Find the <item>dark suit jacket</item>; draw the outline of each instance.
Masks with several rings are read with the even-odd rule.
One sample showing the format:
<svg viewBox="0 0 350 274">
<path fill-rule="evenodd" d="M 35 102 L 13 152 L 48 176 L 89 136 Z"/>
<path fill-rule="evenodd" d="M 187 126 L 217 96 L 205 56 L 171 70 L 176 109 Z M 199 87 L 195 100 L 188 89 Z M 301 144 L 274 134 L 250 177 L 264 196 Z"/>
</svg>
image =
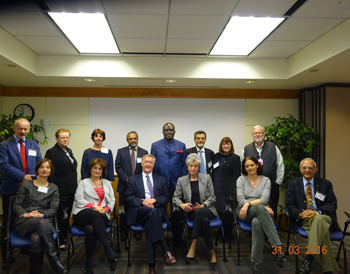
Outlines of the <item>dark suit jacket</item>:
<svg viewBox="0 0 350 274">
<path fill-rule="evenodd" d="M 116 158 L 115 163 L 115 169 L 118 175 L 119 179 L 118 181 L 117 192 L 121 193 L 125 193 L 127 186 L 126 180 L 131 176 L 132 176 L 132 167 L 131 163 L 130 150 L 129 146 L 118 149 Z M 148 151 L 138 147 L 137 154 L 137 158 L 141 158 L 144 155 L 148 154 Z M 136 162 L 136 165 L 135 174 L 133 175 L 140 174 L 142 171 L 141 163 Z"/>
<path fill-rule="evenodd" d="M 12 137 L 7 140 L 1 143 L 0 144 L 0 170 L 2 174 L 2 183 L 0 189 L 0 194 L 10 195 L 17 194 L 19 187 L 18 183 L 22 183 L 23 179 L 26 174 L 30 174 L 35 175 L 35 166 L 42 158 L 40 150 L 36 142 L 27 138 L 25 140 L 25 145 L 27 165 L 28 166 L 27 173 L 23 173 L 23 167 L 21 158 L 20 153 L 17 147 L 16 141 L 14 137 Z M 35 151 L 36 156 L 29 156 L 29 150 Z"/>
<path fill-rule="evenodd" d="M 55 146 L 50 149 L 46 151 L 45 157 L 51 160 L 54 167 L 54 174 L 50 175 L 49 181 L 57 185 L 60 195 L 64 195 L 75 194 L 77 186 L 77 162 L 73 155 L 71 149 L 67 148 L 67 150 L 74 161 L 73 164 L 61 147 L 56 143 Z"/>
<path fill-rule="evenodd" d="M 145 199 L 145 191 L 143 182 L 142 173 L 130 177 L 128 181 L 127 188 L 125 194 L 125 200 L 128 205 L 127 220 L 128 225 L 133 225 L 137 223 L 137 212 L 139 208 L 143 206 L 141 199 Z M 152 174 L 153 182 L 154 193 L 154 197 L 157 201 L 154 207 L 158 208 L 162 211 L 163 218 L 168 224 L 170 226 L 169 218 L 165 210 L 165 208 L 169 201 L 168 187 L 166 181 L 164 177 L 158 175 Z"/>
<path fill-rule="evenodd" d="M 299 215 L 306 207 L 306 199 L 305 192 L 303 184 L 303 177 L 300 177 L 288 183 L 288 188 L 287 192 L 286 205 L 292 220 L 294 224 L 299 225 L 301 224 L 302 220 Z M 333 226 L 334 228 L 338 228 L 336 212 L 337 206 L 337 200 L 335 195 L 333 191 L 332 183 L 326 179 L 318 178 L 314 178 L 314 191 L 313 195 L 319 192 L 325 195 L 324 201 L 315 198 L 317 209 L 322 211 L 322 213 L 330 216 L 332 220 Z"/>
<path fill-rule="evenodd" d="M 211 150 L 207 148 L 204 148 L 205 154 L 206 168 L 207 174 L 211 175 L 212 174 L 212 170 L 213 164 L 212 160 L 214 156 L 214 152 Z M 198 154 L 196 146 L 191 148 L 187 149 L 187 156 L 192 153 L 194 153 Z M 211 166 L 209 168 L 209 165 L 211 162 Z"/>
</svg>

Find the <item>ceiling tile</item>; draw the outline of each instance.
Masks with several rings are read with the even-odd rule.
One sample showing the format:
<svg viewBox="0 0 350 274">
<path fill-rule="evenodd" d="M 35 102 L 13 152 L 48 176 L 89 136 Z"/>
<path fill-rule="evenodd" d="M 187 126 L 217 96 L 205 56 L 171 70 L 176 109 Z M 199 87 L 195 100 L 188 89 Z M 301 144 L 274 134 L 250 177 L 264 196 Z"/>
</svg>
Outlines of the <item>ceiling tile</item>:
<svg viewBox="0 0 350 274">
<path fill-rule="evenodd" d="M 105 7 L 108 13 L 129 14 L 168 14 L 169 4 L 169 0 L 135 0 L 102 0 L 103 4 Z"/>
<path fill-rule="evenodd" d="M 40 11 L 34 2 L 35 1 L 18 1 L 10 0 L 8 1 L 0 1 L 0 11 L 20 11 L 35 12 Z"/>
<path fill-rule="evenodd" d="M 46 5 L 50 8 L 52 12 L 71 12 L 76 13 L 80 12 L 89 13 L 105 13 L 105 10 L 100 0 L 63 0 L 58 1 L 56 0 L 45 0 Z"/>
<path fill-rule="evenodd" d="M 179 38 L 202 39 L 217 39 L 220 34 L 229 20 L 229 16 L 185 16 L 171 15 L 169 21 L 168 38 Z"/>
<path fill-rule="evenodd" d="M 184 0 L 177 0 L 171 2 L 170 14 L 177 15 L 230 15 L 238 1 L 239 0 L 221 0 L 217 1 L 209 0 L 190 0 L 192 1 Z"/>
<path fill-rule="evenodd" d="M 213 46 L 216 40 L 214 39 L 210 39 L 206 40 L 202 39 L 201 40 L 191 39 L 168 39 L 167 44 L 167 48 L 166 52 L 169 53 L 183 53 L 208 54 L 211 49 Z"/>
<path fill-rule="evenodd" d="M 309 41 L 265 41 L 257 47 L 249 56 L 249 58 L 281 58 L 285 59 L 289 57 L 310 43 Z"/>
<path fill-rule="evenodd" d="M 292 17 L 302 17 L 313 18 L 317 17 L 326 18 L 350 18 L 350 0 L 308 0 L 303 6 L 292 15 Z"/>
<path fill-rule="evenodd" d="M 143 53 L 164 53 L 165 47 L 165 39 L 147 39 L 125 38 L 118 38 L 117 41 L 118 46 L 121 52 L 126 53 L 124 52 Z"/>
<path fill-rule="evenodd" d="M 231 16 L 245 16 L 268 17 L 281 17 L 295 4 L 296 0 L 282 0 L 284 1 L 278 0 L 240 0 L 237 6 Z"/>
<path fill-rule="evenodd" d="M 272 33 L 267 40 L 297 40 L 312 41 L 324 34 L 330 30 L 343 21 L 343 19 L 329 19 L 307 18 L 290 18 L 283 23 L 283 24 L 279 26 L 277 30 Z"/>
<path fill-rule="evenodd" d="M 124 14 L 108 14 L 107 17 L 113 33 L 117 40 L 119 37 L 126 38 L 166 38 L 167 16 L 165 15 L 143 15 L 135 14 L 131 16 Z"/>
</svg>

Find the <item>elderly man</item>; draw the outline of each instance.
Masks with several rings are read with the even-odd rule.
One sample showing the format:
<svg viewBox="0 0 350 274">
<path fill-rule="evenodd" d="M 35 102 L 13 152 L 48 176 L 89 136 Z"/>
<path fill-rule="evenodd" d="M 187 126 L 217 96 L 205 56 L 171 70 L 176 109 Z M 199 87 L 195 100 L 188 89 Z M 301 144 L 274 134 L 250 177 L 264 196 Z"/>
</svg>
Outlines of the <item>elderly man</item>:
<svg viewBox="0 0 350 274">
<path fill-rule="evenodd" d="M 211 175 L 212 171 L 212 165 L 213 167 L 212 160 L 213 156 L 214 158 L 214 153 L 211 149 L 205 148 L 204 147 L 206 140 L 206 135 L 205 131 L 201 130 L 199 130 L 194 133 L 194 141 L 196 146 L 191 148 L 187 149 L 187 155 L 194 153 L 198 154 L 201 158 L 202 162 L 199 171 L 199 173 Z"/>
<path fill-rule="evenodd" d="M 129 206 L 127 217 L 128 225 L 132 225 L 139 224 L 144 228 L 146 236 L 148 252 L 149 272 L 151 274 L 157 273 L 156 269 L 155 254 L 155 249 L 157 242 L 161 245 L 163 252 L 166 265 L 170 265 L 176 262 L 176 259 L 172 256 L 164 239 L 164 234 L 162 224 L 162 220 L 167 221 L 169 226 L 169 220 L 165 208 L 169 200 L 168 189 L 166 181 L 164 177 L 152 173 L 156 160 L 154 156 L 150 154 L 147 154 L 142 157 L 142 173 L 129 178 L 125 195 L 126 202 Z"/>
<path fill-rule="evenodd" d="M 175 126 L 171 123 L 166 123 L 163 127 L 163 134 L 164 138 L 156 142 L 152 143 L 151 150 L 151 154 L 157 158 L 157 162 L 154 170 L 156 174 L 165 177 L 167 182 L 170 200 L 172 199 L 176 186 L 178 178 L 188 174 L 188 170 L 185 161 L 187 156 L 186 147 L 184 143 L 174 139 L 175 132 Z M 179 224 L 182 218 L 182 212 L 174 210 L 176 211 L 172 211 L 171 220 L 171 226 L 174 240 L 176 245 L 184 245 L 184 240 L 183 242 L 182 235 L 183 227 Z"/>
<path fill-rule="evenodd" d="M 339 270 L 332 251 L 330 241 L 330 227 L 338 228 L 336 213 L 337 205 L 337 200 L 333 190 L 332 183 L 324 179 L 314 177 L 318 169 L 314 160 L 309 157 L 301 161 L 300 166 L 301 177 L 289 182 L 288 187 L 286 205 L 291 216 L 292 222 L 296 225 L 303 227 L 309 234 L 308 241 L 308 246 L 316 246 L 315 254 L 307 254 L 305 260 L 299 268 L 299 272 L 306 273 L 310 273 L 311 265 L 315 255 L 319 255 L 324 273 L 328 274 Z M 321 251 L 326 250 L 325 254 Z"/>
<path fill-rule="evenodd" d="M 125 202 L 125 193 L 127 186 L 128 181 L 130 176 L 142 173 L 141 160 L 143 155 L 148 154 L 147 150 L 144 149 L 138 146 L 138 135 L 136 131 L 132 131 L 127 134 L 126 139 L 128 146 L 118 149 L 116 158 L 115 163 L 115 169 L 117 173 L 119 178 L 118 182 L 117 191 L 119 194 L 119 207 L 124 206 Z M 127 233 L 126 216 L 123 211 L 120 217 L 120 226 L 121 240 L 124 241 L 126 237 Z M 141 235 L 135 233 L 135 238 L 140 241 Z"/>
<path fill-rule="evenodd" d="M 252 130 L 252 134 L 253 142 L 245 146 L 242 151 L 241 156 L 241 163 L 246 156 L 252 156 L 258 159 L 263 166 L 263 175 L 269 178 L 271 182 L 271 192 L 270 197 L 269 204 L 274 213 L 275 221 L 277 218 L 277 212 L 279 197 L 279 188 L 283 181 L 284 175 L 284 165 L 283 158 L 280 151 L 277 146 L 273 143 L 268 141 L 264 141 L 265 134 L 263 129 L 260 125 L 255 125 Z"/>
</svg>

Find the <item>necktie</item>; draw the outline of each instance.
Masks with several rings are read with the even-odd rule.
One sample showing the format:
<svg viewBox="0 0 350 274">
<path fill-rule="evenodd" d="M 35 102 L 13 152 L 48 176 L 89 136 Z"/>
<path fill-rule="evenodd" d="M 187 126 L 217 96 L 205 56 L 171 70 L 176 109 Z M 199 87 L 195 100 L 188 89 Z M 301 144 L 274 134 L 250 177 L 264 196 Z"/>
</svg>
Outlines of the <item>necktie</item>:
<svg viewBox="0 0 350 274">
<path fill-rule="evenodd" d="M 206 173 L 205 170 L 204 163 L 203 154 L 203 150 L 202 152 L 200 149 L 199 154 L 200 152 L 201 162 L 202 160 L 200 168 L 199 173 L 205 174 Z"/>
<path fill-rule="evenodd" d="M 306 196 L 306 200 L 307 202 L 306 209 L 308 209 L 312 210 L 313 208 L 312 192 L 311 185 L 309 181 L 307 184 L 306 194 L 305 192 Z"/>
<path fill-rule="evenodd" d="M 26 173 L 27 173 L 27 167 L 26 154 L 25 147 L 23 143 L 23 139 L 22 139 L 18 142 L 20 142 L 20 153 L 22 161 L 23 168 L 23 172 Z"/>
<path fill-rule="evenodd" d="M 136 167 L 135 158 L 135 148 L 131 148 L 132 152 L 131 153 L 131 157 L 132 171 L 132 175 L 134 175 Z"/>
<path fill-rule="evenodd" d="M 147 174 L 146 178 L 147 180 L 147 185 L 150 192 L 150 197 L 153 198 L 154 196 L 153 190 L 153 186 L 151 182 L 150 178 Z"/>
</svg>

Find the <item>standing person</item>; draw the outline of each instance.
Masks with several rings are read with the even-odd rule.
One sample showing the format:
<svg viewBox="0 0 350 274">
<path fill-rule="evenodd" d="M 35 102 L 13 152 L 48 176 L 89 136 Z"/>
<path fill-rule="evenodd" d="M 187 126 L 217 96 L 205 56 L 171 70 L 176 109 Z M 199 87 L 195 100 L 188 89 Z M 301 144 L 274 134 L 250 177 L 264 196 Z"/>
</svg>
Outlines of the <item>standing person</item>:
<svg viewBox="0 0 350 274">
<path fill-rule="evenodd" d="M 269 178 L 271 182 L 271 193 L 270 197 L 269 204 L 273 211 L 275 220 L 277 220 L 277 212 L 279 197 L 279 188 L 283 181 L 284 175 L 284 165 L 283 158 L 280 151 L 277 146 L 273 143 L 268 141 L 264 141 L 265 134 L 263 129 L 260 125 L 255 125 L 252 130 L 252 134 L 253 142 L 245 146 L 242 151 L 241 156 L 241 161 L 248 156 L 252 156 L 258 159 L 260 164 L 263 165 L 263 175 Z"/>
<path fill-rule="evenodd" d="M 291 217 L 292 223 L 302 227 L 308 232 L 308 247 L 312 246 L 325 248 L 326 252 L 325 254 L 316 248 L 315 254 L 319 256 L 324 274 L 330 274 L 334 271 L 340 271 L 333 255 L 330 240 L 330 228 L 339 229 L 336 213 L 337 205 L 337 199 L 333 191 L 332 183 L 325 179 L 314 177 L 318 169 L 314 160 L 310 158 L 306 158 L 301 161 L 299 168 L 302 176 L 288 183 L 286 205 Z M 311 266 L 314 258 L 313 254 L 307 254 L 304 261 L 299 268 L 299 272 L 306 273 L 310 273 Z"/>
<path fill-rule="evenodd" d="M 57 142 L 51 149 L 47 150 L 45 157 L 51 160 L 55 171 L 50 176 L 49 181 L 57 185 L 59 192 L 59 205 L 57 213 L 58 227 L 61 233 L 59 234 L 61 243 L 60 250 L 63 251 L 67 251 L 67 232 L 69 224 L 69 218 L 66 218 L 63 222 L 63 210 L 68 208 L 68 216 L 71 216 L 72 206 L 73 208 L 74 197 L 77 186 L 77 162 L 71 149 L 67 147 L 69 144 L 71 134 L 69 130 L 65 129 L 60 129 L 55 132 L 56 142 Z"/>
<path fill-rule="evenodd" d="M 42 158 L 40 150 L 36 142 L 27 138 L 26 137 L 30 129 L 30 124 L 28 120 L 24 118 L 20 118 L 15 121 L 13 128 L 14 132 L 14 136 L 5 141 L 0 144 L 0 170 L 2 174 L 2 182 L 0 188 L 0 193 L 2 196 L 3 224 L 5 228 L 4 232 L 6 236 L 6 231 L 9 205 L 11 196 L 16 195 L 21 184 L 25 181 L 32 180 L 35 175 L 35 166 Z M 3 261 L 6 261 L 6 256 L 5 245 L 2 246 Z M 13 260 L 12 253 L 10 259 Z"/>
<path fill-rule="evenodd" d="M 110 217 L 110 212 L 112 212 L 115 204 L 115 200 L 114 191 L 112 187 L 111 182 L 103 178 L 107 171 L 107 166 L 105 160 L 96 158 L 91 161 L 88 167 L 88 176 L 90 177 L 81 181 L 78 186 L 75 197 L 76 202 L 73 211 L 73 221 L 79 230 L 84 230 L 85 234 L 85 247 L 86 251 L 85 274 L 93 274 L 92 264 L 93 260 L 93 255 L 97 241 L 98 239 L 103 246 L 107 257 L 112 264 L 112 269 L 115 269 L 117 257 L 107 240 L 106 227 L 109 223 Z"/>
<path fill-rule="evenodd" d="M 13 211 L 15 215 L 14 224 L 14 229 L 20 237 L 26 237 L 30 236 L 30 274 L 42 273 L 43 257 L 44 250 L 55 273 L 59 274 L 69 273 L 62 265 L 59 258 L 55 240 L 53 238 L 54 226 L 53 228 L 54 216 L 58 208 L 59 200 L 59 195 L 57 186 L 48 182 L 48 177 L 53 173 L 54 169 L 50 160 L 45 158 L 37 163 L 35 167 L 35 173 L 38 175 L 36 180 L 29 180 L 24 182 L 20 187 L 13 205 Z"/>
<path fill-rule="evenodd" d="M 175 126 L 171 123 L 166 123 L 163 127 L 163 131 L 164 138 L 156 142 L 152 143 L 151 150 L 151 154 L 155 156 L 157 160 L 154 168 L 155 174 L 165 177 L 168 185 L 169 194 L 170 200 L 172 199 L 176 186 L 178 178 L 186 175 L 188 171 L 186 165 L 186 147 L 184 143 L 180 141 L 174 139 L 175 132 Z M 182 238 L 182 234 L 183 226 L 179 224 L 182 217 L 182 212 L 176 210 L 172 211 L 171 218 L 171 227 L 173 235 L 174 240 L 177 245 L 184 245 L 184 242 Z M 172 210 L 172 203 L 170 203 L 171 207 Z"/>
<path fill-rule="evenodd" d="M 107 148 L 102 145 L 103 142 L 106 138 L 105 132 L 100 129 L 95 129 L 91 135 L 91 139 L 94 143 L 93 146 L 85 150 L 82 158 L 81 169 L 81 180 L 88 178 L 88 167 L 91 161 L 96 158 L 102 159 L 106 162 L 107 168 L 107 172 L 103 178 L 109 180 L 107 181 L 114 182 L 114 174 L 113 155 L 111 150 Z"/>
<path fill-rule="evenodd" d="M 132 131 L 127 134 L 126 139 L 128 146 L 118 149 L 116 158 L 115 163 L 115 169 L 117 173 L 119 178 L 118 182 L 117 191 L 119 194 L 119 206 L 125 206 L 125 193 L 127 186 L 128 181 L 130 176 L 138 174 L 142 172 L 141 164 L 143 155 L 148 154 L 148 151 L 138 146 L 138 135 L 136 131 Z M 127 232 L 127 223 L 125 211 L 120 216 L 120 227 L 121 239 L 123 242 L 126 238 Z M 141 238 L 141 234 L 135 234 L 135 239 L 140 240 Z"/>
<path fill-rule="evenodd" d="M 188 155 L 192 153 L 197 153 L 201 158 L 201 165 L 199 171 L 199 173 L 212 175 L 212 160 L 214 156 L 214 152 L 210 149 L 204 147 L 206 140 L 206 134 L 203 130 L 199 130 L 194 133 L 194 137 L 195 147 L 190 148 L 186 151 Z"/>
<path fill-rule="evenodd" d="M 171 253 L 165 241 L 162 221 L 166 221 L 169 226 L 169 218 L 165 210 L 165 208 L 169 201 L 168 188 L 165 178 L 161 176 L 152 173 L 156 160 L 154 156 L 150 154 L 147 154 L 142 157 L 142 173 L 130 177 L 125 195 L 126 203 L 130 206 L 127 215 L 128 225 L 132 225 L 139 224 L 144 228 L 146 236 L 148 253 L 149 273 L 152 274 L 157 274 L 155 252 L 156 244 L 160 244 L 163 252 L 166 265 L 170 265 L 176 263 L 176 260 Z"/>
<path fill-rule="evenodd" d="M 214 155 L 213 160 L 213 169 L 212 176 L 214 188 L 214 192 L 216 197 L 216 208 L 221 219 L 223 223 L 224 232 L 226 241 L 230 241 L 232 237 L 233 219 L 233 213 L 227 211 L 226 205 L 231 205 L 234 211 L 237 205 L 236 192 L 236 182 L 240 174 L 240 160 L 238 155 L 234 154 L 234 148 L 232 140 L 228 137 L 224 137 L 221 141 L 219 147 L 219 152 Z"/>
</svg>

